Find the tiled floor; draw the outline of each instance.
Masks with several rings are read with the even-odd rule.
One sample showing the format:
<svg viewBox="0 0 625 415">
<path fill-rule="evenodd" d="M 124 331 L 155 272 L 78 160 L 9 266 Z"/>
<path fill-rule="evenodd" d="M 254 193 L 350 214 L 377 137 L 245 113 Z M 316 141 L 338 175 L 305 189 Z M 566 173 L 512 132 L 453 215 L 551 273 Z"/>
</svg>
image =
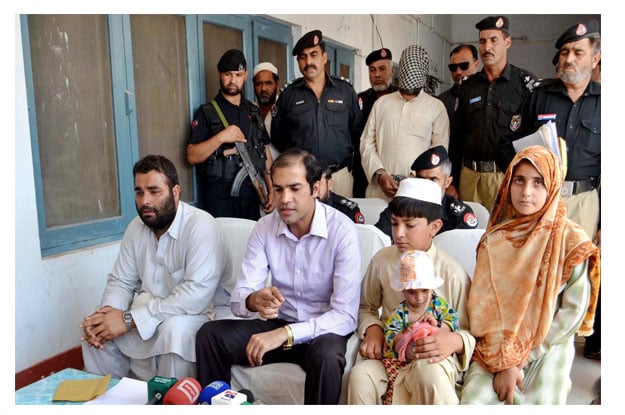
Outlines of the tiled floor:
<svg viewBox="0 0 625 415">
<path fill-rule="evenodd" d="M 584 338 L 576 338 L 575 344 L 576 346 L 576 354 L 571 373 L 571 378 L 573 383 L 572 388 L 567 401 L 568 405 L 588 405 L 595 397 L 594 390 L 596 381 L 601 375 L 601 361 L 588 359 L 583 356 Z"/>
</svg>

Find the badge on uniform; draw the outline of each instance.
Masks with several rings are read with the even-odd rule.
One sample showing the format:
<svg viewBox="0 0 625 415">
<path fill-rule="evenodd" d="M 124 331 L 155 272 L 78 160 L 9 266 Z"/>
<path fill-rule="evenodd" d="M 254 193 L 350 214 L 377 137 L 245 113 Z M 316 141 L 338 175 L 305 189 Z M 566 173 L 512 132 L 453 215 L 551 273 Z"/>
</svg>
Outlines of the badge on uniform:
<svg viewBox="0 0 625 415">
<path fill-rule="evenodd" d="M 327 102 L 331 104 L 343 104 L 343 100 L 333 99 L 328 99 Z"/>
<path fill-rule="evenodd" d="M 273 104 L 271 108 L 271 113 L 272 117 L 275 117 L 277 114 L 277 105 L 275 104 Z"/>
<path fill-rule="evenodd" d="M 197 127 L 199 123 L 198 122 L 197 120 L 193 120 L 191 127 L 191 129 L 193 129 Z"/>
<path fill-rule="evenodd" d="M 305 100 L 299 100 L 301 101 L 296 101 L 295 103 L 296 107 L 298 105 L 304 104 L 305 102 Z"/>
<path fill-rule="evenodd" d="M 479 96 L 477 97 L 472 98 L 469 100 L 469 104 L 471 104 L 481 101 L 481 96 Z"/>
<path fill-rule="evenodd" d="M 470 212 L 469 212 L 465 214 L 463 218 L 463 222 L 468 226 L 472 228 L 475 228 L 478 224 L 478 220 L 474 213 Z"/>
<path fill-rule="evenodd" d="M 515 131 L 520 127 L 521 123 L 521 115 L 519 114 L 513 116 L 510 123 L 510 127 L 511 131 Z"/>
<path fill-rule="evenodd" d="M 359 97 L 358 100 L 358 105 L 360 110 L 362 111 L 363 107 L 363 101 L 361 97 Z"/>
<path fill-rule="evenodd" d="M 538 114 L 537 117 L 537 121 L 545 121 L 550 120 L 555 121 L 557 116 L 557 114 L 553 113 L 549 114 Z"/>
<path fill-rule="evenodd" d="M 355 211 L 354 221 L 355 223 L 364 224 L 365 222 L 365 218 L 363 214 L 359 211 L 357 211 L 356 213 Z"/>
</svg>

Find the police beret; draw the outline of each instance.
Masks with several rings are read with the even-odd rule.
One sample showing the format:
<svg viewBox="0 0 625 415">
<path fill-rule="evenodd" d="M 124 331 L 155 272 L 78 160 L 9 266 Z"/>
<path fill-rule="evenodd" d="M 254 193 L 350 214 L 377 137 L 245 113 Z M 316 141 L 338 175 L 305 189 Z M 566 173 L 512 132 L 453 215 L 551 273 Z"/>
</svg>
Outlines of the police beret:
<svg viewBox="0 0 625 415">
<path fill-rule="evenodd" d="M 436 168 L 437 167 L 449 159 L 448 154 L 444 146 L 438 145 L 427 150 L 420 154 L 415 160 L 411 166 L 411 170 L 416 171 L 420 170 Z"/>
<path fill-rule="evenodd" d="M 230 49 L 223 54 L 220 59 L 217 66 L 219 72 L 240 71 L 246 70 L 246 60 L 243 54 L 240 50 L 234 49 Z"/>
<path fill-rule="evenodd" d="M 490 16 L 485 18 L 478 22 L 475 26 L 479 31 L 486 30 L 496 30 L 509 31 L 509 22 L 507 17 L 503 16 Z"/>
<path fill-rule="evenodd" d="M 295 56 L 299 55 L 303 49 L 313 47 L 319 45 L 322 41 L 322 32 L 319 30 L 314 30 L 307 33 L 298 40 L 292 51 L 292 55 Z"/>
<path fill-rule="evenodd" d="M 386 48 L 381 48 L 383 49 L 376 50 L 371 52 L 366 58 L 366 65 L 368 66 L 375 62 L 379 60 L 386 59 L 392 60 L 392 54 L 390 50 Z"/>
<path fill-rule="evenodd" d="M 596 35 L 600 35 L 600 27 L 599 23 L 595 20 L 591 20 L 580 22 L 572 26 L 568 29 L 560 36 L 555 45 L 556 49 L 560 49 L 564 44 L 576 41 L 592 36 Z"/>
</svg>

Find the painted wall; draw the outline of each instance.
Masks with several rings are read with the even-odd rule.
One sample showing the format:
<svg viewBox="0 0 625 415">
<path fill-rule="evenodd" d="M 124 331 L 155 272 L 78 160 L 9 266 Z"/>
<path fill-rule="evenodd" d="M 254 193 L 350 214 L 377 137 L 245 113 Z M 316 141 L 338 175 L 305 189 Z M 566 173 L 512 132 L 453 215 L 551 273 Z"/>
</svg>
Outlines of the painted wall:
<svg viewBox="0 0 625 415">
<path fill-rule="evenodd" d="M 44 258 L 40 254 L 30 134 L 29 130 L 19 17 L 15 16 L 15 190 L 15 354 L 15 372 L 21 371 L 41 361 L 70 349 L 78 345 L 81 331 L 78 327 L 83 317 L 91 312 L 99 302 L 107 275 L 114 263 L 119 247 L 119 242 Z M 419 43 L 428 50 L 434 62 L 435 73 L 448 82 L 447 59 L 452 44 L 477 40 L 477 33 L 473 25 L 483 16 L 459 15 L 284 15 L 274 14 L 272 18 L 293 24 L 294 39 L 310 30 L 320 28 L 326 37 L 353 49 L 355 54 L 355 90 L 361 91 L 369 87 L 367 68 L 363 62 L 370 51 L 381 47 L 379 32 L 384 45 L 392 50 L 397 64 L 402 49 L 411 44 Z M 511 16 L 512 36 L 526 36 L 526 40 L 514 41 L 510 54 L 510 61 L 535 72 L 539 76 L 550 76 L 555 41 L 561 32 L 575 20 L 577 16 Z"/>
</svg>

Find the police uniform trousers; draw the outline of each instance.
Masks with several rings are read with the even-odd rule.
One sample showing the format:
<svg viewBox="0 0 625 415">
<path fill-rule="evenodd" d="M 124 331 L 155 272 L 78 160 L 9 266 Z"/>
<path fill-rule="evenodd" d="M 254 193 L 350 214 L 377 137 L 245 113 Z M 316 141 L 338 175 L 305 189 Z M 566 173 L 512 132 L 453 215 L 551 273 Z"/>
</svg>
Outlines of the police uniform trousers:
<svg viewBox="0 0 625 415">
<path fill-rule="evenodd" d="M 595 189 L 593 190 L 577 194 L 563 199 L 567 208 L 567 217 L 581 226 L 587 233 L 591 240 L 593 240 L 597 232 L 600 215 L 600 207 L 598 191 Z"/>
<path fill-rule="evenodd" d="M 297 364 L 306 372 L 304 404 L 338 404 L 341 392 L 342 378 L 346 362 L 345 354 L 347 341 L 351 335 L 344 336 L 330 333 L 316 337 L 308 343 L 297 344 L 287 351 L 280 347 L 266 353 L 263 357 L 263 365 L 281 362 Z M 198 380 L 203 387 L 216 380 L 222 380 L 230 384 L 232 365 L 250 366 L 245 350 L 251 335 L 274 330 L 290 323 L 281 319 L 262 320 L 258 319 L 243 320 L 214 320 L 203 325 L 198 332 L 196 338 L 196 354 L 198 362 L 209 362 L 203 366 L 198 365 Z M 253 385 L 249 388 L 254 392 Z"/>
<path fill-rule="evenodd" d="M 243 181 L 240 188 L 238 197 L 231 196 L 232 185 L 233 181 L 221 181 L 214 183 L 208 183 L 200 181 L 200 191 L 202 207 L 214 217 L 235 217 L 256 220 L 260 219 L 260 204 L 258 196 L 255 191 L 248 176 Z"/>
<path fill-rule="evenodd" d="M 351 198 L 353 194 L 353 177 L 351 173 L 346 166 L 345 167 L 332 174 L 333 183 L 332 186 L 332 191 L 337 194 L 341 195 L 347 198 Z"/>
<path fill-rule="evenodd" d="M 489 212 L 491 211 L 505 173 L 499 172 L 477 172 L 464 166 L 462 167 L 459 190 L 459 200 L 476 202 L 481 204 L 486 207 Z"/>
</svg>

